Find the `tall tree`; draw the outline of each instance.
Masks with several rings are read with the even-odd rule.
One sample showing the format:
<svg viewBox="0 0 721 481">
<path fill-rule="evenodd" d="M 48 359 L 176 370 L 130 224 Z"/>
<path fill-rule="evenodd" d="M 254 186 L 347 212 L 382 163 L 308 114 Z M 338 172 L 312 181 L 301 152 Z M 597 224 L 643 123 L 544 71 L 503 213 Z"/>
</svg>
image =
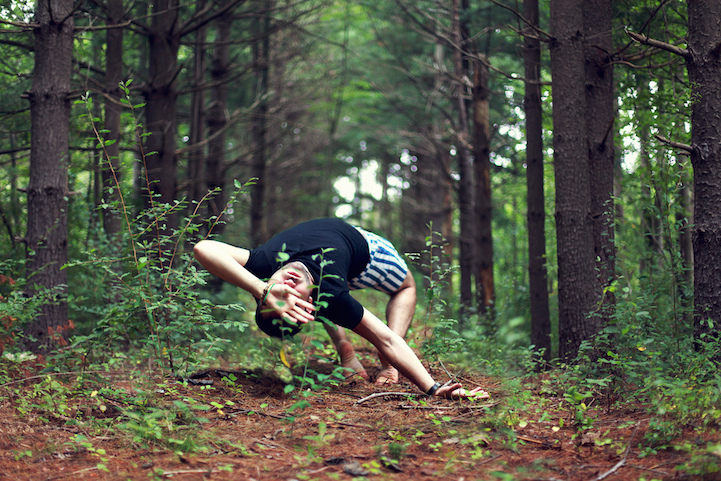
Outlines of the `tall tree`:
<svg viewBox="0 0 721 481">
<path fill-rule="evenodd" d="M 107 0 L 107 20 L 108 28 L 106 32 L 105 67 L 104 89 L 106 94 L 105 103 L 105 117 L 104 121 L 107 158 L 102 163 L 102 184 L 105 190 L 106 202 L 117 206 L 120 201 L 119 183 L 121 179 L 121 172 L 119 159 L 120 149 L 120 126 L 122 108 L 120 102 L 121 91 L 119 85 L 123 78 L 122 66 L 123 62 L 123 44 L 124 32 L 121 23 L 124 15 L 123 0 Z M 117 209 L 103 209 L 103 227 L 107 236 L 111 238 L 118 234 L 121 229 L 121 220 Z"/>
<path fill-rule="evenodd" d="M 614 227 L 614 204 L 613 197 L 615 160 L 614 143 L 615 97 L 612 56 L 613 47 L 612 28 L 613 19 L 612 0 L 587 0 L 584 4 L 584 39 L 586 91 L 586 111 L 591 204 L 590 209 L 590 218 L 593 228 L 594 249 L 600 290 L 611 285 L 615 276 Z M 611 306 L 613 299 L 611 291 L 605 290 L 600 313 L 603 319 L 611 315 Z"/>
<path fill-rule="evenodd" d="M 693 242 L 694 274 L 694 334 L 697 339 L 708 336 L 717 341 L 721 338 L 721 240 L 721 121 L 718 116 L 721 106 L 721 87 L 718 82 L 721 77 L 721 57 L 718 52 L 721 47 L 721 0 L 698 0 L 688 2 L 688 49 L 685 53 L 686 65 L 692 90 L 691 162 L 694 170 L 694 220 L 695 226 Z M 716 351 L 715 360 L 721 359 L 721 355 Z"/>
<path fill-rule="evenodd" d="M 403 215 L 404 247 L 410 252 L 426 252 L 429 256 L 421 260 L 420 269 L 426 279 L 438 280 L 438 276 L 443 268 L 442 263 L 451 261 L 444 253 L 444 241 L 448 239 L 448 220 L 449 204 L 452 188 L 449 176 L 447 171 L 450 167 L 450 156 L 436 148 L 432 144 L 420 151 L 416 151 L 414 156 L 414 170 L 409 177 L 410 185 L 404 192 L 402 205 Z M 426 245 L 425 239 L 430 241 L 430 246 Z"/>
<path fill-rule="evenodd" d="M 692 226 L 694 225 L 693 218 L 693 206 L 692 179 L 687 167 L 688 161 L 684 162 L 685 152 L 684 155 L 679 155 L 679 160 L 677 163 L 681 185 L 679 195 L 679 203 L 681 219 L 680 223 L 681 225 L 678 235 L 678 242 L 681 256 L 681 271 L 679 276 L 680 294 L 682 304 L 684 311 L 685 325 L 693 325 L 693 316 L 691 308 L 693 299 L 692 292 L 694 275 L 693 274 L 693 243 Z"/>
<path fill-rule="evenodd" d="M 474 162 L 475 203 L 476 243 L 476 261 L 475 278 L 477 305 L 480 312 L 485 313 L 489 318 L 493 318 L 495 301 L 492 222 L 492 207 L 490 145 L 490 104 L 489 71 L 486 57 L 475 51 L 473 66 L 473 85 L 472 92 L 474 141 L 473 139 Z"/>
<path fill-rule="evenodd" d="M 177 189 L 177 160 L 175 154 L 177 138 L 177 78 L 181 68 L 178 62 L 178 54 L 182 34 L 178 0 L 154 0 L 152 8 L 152 20 L 148 30 L 149 51 L 148 66 L 148 79 L 144 94 L 146 99 L 145 116 L 145 126 L 148 133 L 145 142 L 145 170 L 150 183 L 146 203 L 146 208 L 154 202 L 172 204 L 176 197 Z M 168 227 L 173 228 L 176 222 L 176 216 L 171 214 L 167 220 Z"/>
<path fill-rule="evenodd" d="M 273 4 L 274 0 L 264 0 L 259 2 L 260 8 L 255 13 L 253 48 L 253 70 L 256 82 L 256 90 L 255 94 L 256 106 L 252 114 L 251 124 L 252 146 L 251 174 L 257 181 L 251 193 L 251 231 L 254 245 L 264 242 L 269 236 L 265 214 L 265 199 L 268 186 L 267 169 L 268 120 L 269 100 L 267 95 L 270 70 L 270 33 Z"/>
<path fill-rule="evenodd" d="M 553 96 L 554 162 L 556 185 L 556 216 L 558 272 L 559 334 L 559 357 L 567 362 L 574 359 L 582 342 L 590 338 L 597 330 L 597 324 L 589 315 L 597 301 L 593 229 L 590 212 L 591 198 L 587 140 L 588 136 L 583 35 L 584 0 L 551 0 L 551 42 L 550 46 Z"/>
<path fill-rule="evenodd" d="M 647 246 L 647 254 L 640 262 L 641 272 L 646 271 L 647 275 L 653 275 L 655 270 L 662 267 L 664 256 L 664 245 L 660 212 L 664 212 L 661 200 L 663 189 L 656 180 L 657 173 L 653 166 L 661 159 L 651 159 L 652 154 L 651 143 L 651 129 L 654 121 L 650 117 L 652 97 L 649 91 L 649 78 L 646 72 L 640 71 L 637 75 L 637 96 L 639 103 L 636 107 L 636 117 L 640 119 L 637 127 L 637 131 L 640 144 L 639 153 L 640 166 L 637 173 L 643 177 L 642 191 L 641 195 L 646 199 L 646 203 L 639 203 L 644 210 L 641 216 L 644 227 L 644 236 Z"/>
<path fill-rule="evenodd" d="M 462 19 L 466 17 L 467 12 L 463 10 L 462 0 L 452 0 L 451 17 L 452 52 L 454 71 L 454 101 L 456 108 L 457 119 L 455 123 L 456 129 L 459 182 L 458 189 L 458 200 L 460 215 L 460 231 L 459 238 L 460 296 L 462 305 L 466 308 L 471 308 L 473 304 L 472 277 L 475 258 L 474 249 L 474 227 L 473 216 L 474 212 L 473 175 L 471 159 L 471 143 L 469 139 L 469 126 L 467 98 L 467 62 L 462 49 L 468 38 Z"/>
<path fill-rule="evenodd" d="M 717 113 L 721 107 L 721 90 L 718 83 L 721 73 L 721 58 L 718 53 L 721 42 L 721 25 L 718 21 L 721 15 L 721 0 L 701 0 L 687 3 L 688 19 L 687 48 L 678 47 L 631 31 L 630 36 L 637 41 L 678 55 L 684 59 L 691 87 L 692 108 L 691 117 L 691 146 L 668 140 L 672 146 L 689 153 L 694 172 L 693 247 L 694 319 L 694 338 L 699 341 L 718 341 L 721 337 L 721 292 L 718 288 L 721 283 L 721 190 L 721 125 Z M 716 350 L 715 361 L 721 358 Z"/>
<path fill-rule="evenodd" d="M 189 139 L 190 147 L 188 153 L 187 167 L 188 181 L 188 198 L 199 202 L 205 194 L 206 185 L 204 181 L 205 145 L 203 141 L 206 132 L 205 127 L 205 91 L 203 87 L 205 82 L 207 29 L 204 25 L 196 30 L 193 48 L 194 54 L 193 58 L 194 62 L 189 122 Z M 206 4 L 206 0 L 202 0 L 196 3 L 196 9 L 202 10 Z M 201 224 L 204 220 L 199 213 L 195 221 Z M 195 210 L 196 206 L 190 205 L 191 214 Z"/>
<path fill-rule="evenodd" d="M 528 23 L 524 31 L 524 59 L 525 81 L 524 106 L 526 121 L 527 204 L 527 222 L 529 261 L 528 265 L 531 318 L 531 342 L 538 350 L 542 350 L 544 360 L 549 361 L 551 357 L 551 330 L 546 255 L 545 220 L 544 164 L 543 149 L 543 109 L 541 99 L 541 45 L 539 37 L 539 9 L 538 0 L 524 0 L 524 17 Z"/>
<path fill-rule="evenodd" d="M 207 116 L 209 144 L 205 165 L 205 177 L 208 191 L 218 189 L 218 194 L 210 200 L 209 215 L 216 217 L 220 215 L 224 208 L 228 198 L 226 190 L 226 132 L 229 121 L 228 108 L 228 83 L 231 72 L 230 49 L 230 36 L 234 16 L 226 15 L 215 20 L 216 38 L 211 63 L 211 83 L 213 87 L 211 91 L 211 103 L 209 107 Z M 223 231 L 224 224 L 218 224 L 214 231 L 219 234 Z"/>
<path fill-rule="evenodd" d="M 186 19 L 182 19 L 180 14 L 182 6 L 178 0 L 153 0 L 151 21 L 150 25 L 141 25 L 148 38 L 148 78 L 143 91 L 146 100 L 145 111 L 145 123 L 146 131 L 151 134 L 145 138 L 145 160 L 146 173 L 150 183 L 146 206 L 152 201 L 171 205 L 176 198 L 178 165 L 176 153 L 177 131 L 178 79 L 183 66 L 177 61 L 182 39 L 188 35 L 201 29 L 214 19 L 228 14 L 243 0 L 209 0 Z M 177 224 L 177 215 L 170 214 L 165 225 L 171 229 Z"/>
<path fill-rule="evenodd" d="M 34 31 L 34 63 L 32 87 L 28 95 L 31 113 L 31 138 L 30 177 L 27 191 L 28 213 L 27 236 L 27 271 L 30 284 L 53 290 L 54 294 L 42 308 L 41 313 L 26 327 L 27 346 L 35 351 L 53 347 L 58 335 L 62 337 L 66 332 L 62 328 L 68 322 L 65 292 L 67 281 L 66 271 L 62 269 L 67 260 L 67 213 L 69 147 L 70 97 L 74 25 L 72 0 L 38 0 L 36 4 Z"/>
</svg>

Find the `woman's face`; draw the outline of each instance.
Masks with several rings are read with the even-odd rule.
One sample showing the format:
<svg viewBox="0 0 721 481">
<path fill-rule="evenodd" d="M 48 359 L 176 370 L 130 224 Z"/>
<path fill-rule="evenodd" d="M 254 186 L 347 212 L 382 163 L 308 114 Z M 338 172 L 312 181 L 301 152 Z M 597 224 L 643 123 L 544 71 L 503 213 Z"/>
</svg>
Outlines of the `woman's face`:
<svg viewBox="0 0 721 481">
<path fill-rule="evenodd" d="M 271 277 L 268 282 L 271 283 L 285 284 L 295 289 L 300 294 L 302 299 L 307 301 L 310 297 L 313 286 L 313 279 L 307 267 L 301 261 L 294 261 L 285 265 L 274 273 Z"/>
</svg>

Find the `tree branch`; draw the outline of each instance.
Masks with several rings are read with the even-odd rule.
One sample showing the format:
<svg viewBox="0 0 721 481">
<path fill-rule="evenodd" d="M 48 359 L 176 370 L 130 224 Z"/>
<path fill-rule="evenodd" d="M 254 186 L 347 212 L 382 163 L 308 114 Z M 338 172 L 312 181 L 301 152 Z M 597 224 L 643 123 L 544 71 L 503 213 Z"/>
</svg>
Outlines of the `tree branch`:
<svg viewBox="0 0 721 481">
<path fill-rule="evenodd" d="M 626 33 L 634 40 L 639 43 L 646 45 L 681 56 L 685 58 L 690 56 L 689 50 L 669 44 L 668 43 L 652 39 L 644 35 L 633 32 L 627 30 Z"/>
<path fill-rule="evenodd" d="M 379 397 L 398 396 L 404 396 L 408 397 L 413 396 L 418 396 L 422 394 L 402 392 L 382 392 L 380 393 L 375 393 L 365 397 L 355 402 L 355 404 L 360 404 L 371 399 Z"/>
<path fill-rule="evenodd" d="M 12 46 L 24 49 L 29 51 L 33 51 L 34 50 L 34 46 L 30 44 L 26 44 L 19 42 L 10 40 L 0 39 L 0 43 L 1 45 L 5 45 Z M 1 32 L 4 33 L 6 32 Z"/>
<path fill-rule="evenodd" d="M 530 29 L 536 33 L 536 35 L 532 36 L 522 30 L 520 31 L 516 31 L 519 35 L 535 39 L 544 42 L 548 42 L 552 38 L 550 34 L 528 20 L 518 11 L 502 3 L 495 0 L 491 0 L 492 3 L 509 11 Z"/>
<path fill-rule="evenodd" d="M 26 23 L 0 19 L 0 24 L 10 25 L 21 28 L 24 31 L 28 31 L 38 27 L 38 24 L 34 22 L 30 22 Z M 10 33 L 5 31 L 4 31 L 1 33 Z M 16 31 L 11 33 L 17 33 Z"/>
<path fill-rule="evenodd" d="M 690 145 L 670 140 L 659 135 L 654 136 L 661 142 L 675 149 L 680 150 L 685 153 L 690 154 L 692 153 L 693 149 Z"/>
</svg>

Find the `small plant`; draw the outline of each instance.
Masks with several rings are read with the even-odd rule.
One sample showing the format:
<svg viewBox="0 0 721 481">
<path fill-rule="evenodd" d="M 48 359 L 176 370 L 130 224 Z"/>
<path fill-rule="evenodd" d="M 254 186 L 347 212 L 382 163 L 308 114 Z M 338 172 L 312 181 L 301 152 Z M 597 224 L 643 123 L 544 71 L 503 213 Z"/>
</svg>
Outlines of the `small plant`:
<svg viewBox="0 0 721 481">
<path fill-rule="evenodd" d="M 463 344 L 463 340 L 458 331 L 458 321 L 448 316 L 450 308 L 444 294 L 448 287 L 448 283 L 456 268 L 443 263 L 437 252 L 442 252 L 442 246 L 434 245 L 434 239 L 441 235 L 433 232 L 431 224 L 431 234 L 425 238 L 426 248 L 422 253 L 410 257 L 417 261 L 421 261 L 421 265 L 428 273 L 425 277 L 428 283 L 425 295 L 427 317 L 425 321 L 426 330 L 432 326 L 433 335 L 425 340 L 421 348 L 423 355 L 427 357 L 440 360 L 441 355 L 447 355 L 455 351 Z M 426 265 L 421 259 L 428 259 Z"/>
<path fill-rule="evenodd" d="M 53 297 L 53 291 L 39 286 L 34 287 L 34 295 L 28 296 L 26 292 L 28 286 L 26 280 L 20 277 L 14 278 L 0 273 L 0 350 L 7 359 L 16 360 L 16 355 L 21 354 L 18 350 L 17 340 L 23 337 L 23 327 L 34 319 L 39 308 Z M 2 259 L 0 263 L 0 272 L 6 273 L 19 272 L 24 269 L 23 262 L 10 259 Z"/>
<path fill-rule="evenodd" d="M 178 421 L 183 418 L 175 411 L 167 409 L 153 407 L 144 409 L 124 410 L 123 414 L 126 420 L 118 425 L 119 427 L 133 434 L 133 442 L 143 446 L 153 444 L 168 447 L 175 451 L 190 452 L 196 451 L 198 447 L 194 438 L 188 430 L 193 427 Z M 184 406 L 180 410 L 183 414 L 187 414 Z"/>
<path fill-rule="evenodd" d="M 96 270 L 88 275 L 99 277 L 94 284 L 110 286 L 99 303 L 106 308 L 94 314 L 99 320 L 91 332 L 76 337 L 73 348 L 82 348 L 95 354 L 113 352 L 116 344 L 135 345 L 141 353 L 156 360 L 158 366 L 179 375 L 195 369 L 200 361 L 210 355 L 218 354 L 228 341 L 220 330 L 241 331 L 247 326 L 244 322 L 236 321 L 217 322 L 213 312 L 221 309 L 243 311 L 244 307 L 238 304 L 224 305 L 214 304 L 203 298 L 202 291 L 208 273 L 196 270 L 191 255 L 181 249 L 188 240 L 201 234 L 201 223 L 197 220 L 201 207 L 217 193 L 209 192 L 195 207 L 193 213 L 173 230 L 164 227 L 171 217 L 177 216 L 188 207 L 186 202 L 167 204 L 159 203 L 147 178 L 145 188 L 151 206 L 133 218 L 123 197 L 123 187 L 115 176 L 115 185 L 109 188 L 117 192 L 117 202 L 105 204 L 102 208 L 113 210 L 124 220 L 125 230 L 119 237 L 119 243 L 106 250 L 108 254 L 96 248 L 88 248 L 86 260 L 74 262 L 68 266 L 80 269 L 92 266 Z M 128 82 L 119 84 L 126 97 L 122 100 L 130 111 L 141 154 L 140 161 L 144 163 L 147 156 L 154 154 L 143 151 L 143 126 L 137 120 L 135 112 L 139 106 L 131 104 Z M 85 95 L 80 102 L 85 104 L 98 147 L 104 152 L 107 165 L 113 170 L 113 160 L 107 155 L 107 147 L 111 141 L 106 140 L 96 125 L 99 120 L 93 116 L 92 97 Z M 210 235 L 214 226 L 222 221 L 223 211 L 218 217 L 210 219 L 205 227 L 206 236 Z M 236 181 L 235 188 L 226 209 L 251 181 L 244 185 Z"/>
<path fill-rule="evenodd" d="M 383 466 L 393 470 L 400 470 L 400 466 L 406 454 L 407 447 L 411 443 L 406 443 L 391 442 L 387 446 L 379 448 L 377 455 L 379 460 Z"/>
<path fill-rule="evenodd" d="M 81 449 L 100 459 L 100 462 L 95 465 L 97 469 L 102 472 L 110 472 L 106 465 L 108 459 L 106 456 L 107 454 L 104 448 L 97 448 L 89 441 L 87 437 L 81 434 L 76 434 L 68 444 L 74 447 L 76 450 Z"/>
<path fill-rule="evenodd" d="M 38 415 L 47 422 L 49 420 L 46 416 L 65 418 L 70 410 L 69 399 L 73 394 L 70 388 L 56 379 L 54 376 L 47 375 L 39 382 L 34 385 L 31 390 L 18 397 L 16 401 L 16 407 L 19 412 L 24 415 L 32 413 Z"/>
<path fill-rule="evenodd" d="M 676 450 L 690 454 L 690 459 L 675 469 L 684 475 L 698 479 L 717 479 L 721 471 L 721 464 L 718 459 L 721 458 L 721 445 L 709 443 L 705 446 L 699 446 L 695 444 L 687 442 L 675 447 Z"/>
<path fill-rule="evenodd" d="M 22 459 L 25 458 L 30 458 L 34 455 L 33 454 L 32 450 L 26 450 L 22 451 L 13 451 L 14 455 L 14 459 L 17 461 Z"/>
<path fill-rule="evenodd" d="M 326 445 L 335 438 L 335 435 L 327 432 L 327 424 L 323 421 L 318 422 L 318 430 L 317 435 L 304 436 L 303 439 L 314 441 L 316 446 L 321 446 Z"/>
</svg>

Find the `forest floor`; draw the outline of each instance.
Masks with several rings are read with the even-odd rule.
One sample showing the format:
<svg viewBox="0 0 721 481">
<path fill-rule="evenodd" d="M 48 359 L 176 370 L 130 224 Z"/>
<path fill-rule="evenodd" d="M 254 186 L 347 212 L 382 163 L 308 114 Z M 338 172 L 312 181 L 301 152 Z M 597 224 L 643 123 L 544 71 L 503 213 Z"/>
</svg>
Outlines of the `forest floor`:
<svg viewBox="0 0 721 481">
<path fill-rule="evenodd" d="M 405 380 L 395 386 L 378 386 L 352 378 L 324 391 L 308 392 L 308 406 L 297 408 L 298 397 L 284 392 L 285 383 L 270 376 L 260 376 L 247 372 L 233 372 L 235 383 L 222 380 L 229 372 L 211 368 L 196 386 L 133 371 L 103 375 L 113 384 L 97 393 L 72 395 L 69 376 L 38 375 L 39 366 L 23 364 L 12 383 L 0 387 L 0 479 L 19 480 L 142 479 L 211 480 L 322 480 L 367 479 L 419 480 L 436 478 L 446 480 L 584 480 L 721 479 L 716 466 L 703 466 L 692 475 L 694 445 L 701 451 L 721 442 L 719 432 L 699 432 L 689 429 L 663 449 L 654 451 L 643 446 L 650 416 L 641 405 L 608 409 L 598 403 L 589 403 L 583 430 L 565 400 L 535 391 L 533 379 L 519 392 L 511 393 L 495 380 L 466 374 L 461 380 L 466 387 L 481 385 L 491 393 L 490 400 L 456 401 L 416 396 L 417 390 Z M 314 370 L 331 372 L 329 361 L 314 360 Z M 702 457 L 705 464 L 721 462 L 717 454 Z M 35 392 L 31 400 L 22 393 Z"/>
</svg>

